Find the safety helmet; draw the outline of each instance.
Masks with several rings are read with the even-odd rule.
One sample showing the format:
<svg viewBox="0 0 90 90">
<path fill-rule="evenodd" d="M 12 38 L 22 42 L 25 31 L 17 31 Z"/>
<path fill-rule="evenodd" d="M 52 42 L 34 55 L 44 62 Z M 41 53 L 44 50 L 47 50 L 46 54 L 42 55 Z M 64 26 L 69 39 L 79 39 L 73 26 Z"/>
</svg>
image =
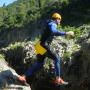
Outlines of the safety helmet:
<svg viewBox="0 0 90 90">
<path fill-rule="evenodd" d="M 52 16 L 52 18 L 57 19 L 61 19 L 61 15 L 58 13 L 54 13 Z"/>
</svg>

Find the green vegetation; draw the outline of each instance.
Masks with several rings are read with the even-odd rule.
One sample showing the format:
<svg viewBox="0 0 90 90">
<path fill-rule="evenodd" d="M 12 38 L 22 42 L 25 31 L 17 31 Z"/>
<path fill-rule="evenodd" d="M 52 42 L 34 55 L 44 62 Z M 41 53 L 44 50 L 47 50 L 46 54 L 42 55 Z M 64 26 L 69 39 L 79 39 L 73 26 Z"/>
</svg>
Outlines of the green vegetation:
<svg viewBox="0 0 90 90">
<path fill-rule="evenodd" d="M 33 21 L 37 21 L 39 19 L 45 18 L 44 19 L 48 17 L 52 14 L 52 12 L 56 11 L 61 13 L 62 15 L 63 20 L 63 24 L 71 24 L 69 25 L 79 23 L 78 21 L 80 21 L 81 24 L 81 20 L 83 22 L 89 22 L 90 20 L 90 9 L 89 5 L 88 0 L 82 2 L 81 0 L 60 0 L 56 1 L 50 0 L 46 1 L 48 0 L 17 0 L 17 1 L 12 4 L 11 4 L 7 6 L 3 5 L 3 7 L 0 7 L 0 29 L 3 28 L 21 27 L 24 25 L 29 23 Z M 50 15 L 47 14 L 49 13 Z"/>
<path fill-rule="evenodd" d="M 53 12 L 59 12 L 62 16 L 62 17 L 61 26 L 60 26 L 59 27 L 61 31 L 61 27 L 62 26 L 63 30 L 65 31 L 69 31 L 71 30 L 75 32 L 75 38 L 78 39 L 82 33 L 80 27 L 84 24 L 89 25 L 90 23 L 90 4 L 88 0 L 84 0 L 82 3 L 82 0 L 47 0 L 18 0 L 13 3 L 7 6 L 3 5 L 3 7 L 0 7 L 0 40 L 6 42 L 11 43 L 11 42 L 15 43 L 15 42 L 27 40 L 29 38 L 30 41 L 36 34 L 39 38 L 41 30 L 43 30 L 43 21 L 47 19 L 48 18 L 50 18 Z"/>
<path fill-rule="evenodd" d="M 66 32 L 69 31 L 73 31 L 75 33 L 75 37 L 74 38 L 78 39 L 81 35 L 82 33 L 80 29 L 80 28 L 73 27 L 67 26 L 65 26 L 64 29 Z"/>
<path fill-rule="evenodd" d="M 43 21 L 47 19 L 48 18 L 50 18 L 53 12 L 59 12 L 62 16 L 62 18 L 61 25 L 59 28 L 62 26 L 63 29 L 65 29 L 65 31 L 73 30 L 75 33 L 75 38 L 78 39 L 82 33 L 79 27 L 83 25 L 84 24 L 88 25 L 89 23 L 90 25 L 90 3 L 88 3 L 88 0 L 86 0 L 82 2 L 82 0 L 49 0 L 17 0 L 17 1 L 12 4 L 11 4 L 7 6 L 3 5 L 3 7 L 0 7 L 0 41 L 7 43 L 5 42 L 8 42 L 9 43 L 27 40 L 27 39 L 29 40 L 34 39 L 32 38 L 36 36 L 40 36 L 41 29 L 42 31 L 43 29 Z"/>
<path fill-rule="evenodd" d="M 14 50 L 18 48 L 19 47 L 21 47 L 22 43 L 20 42 L 16 42 L 13 44 L 11 44 L 7 47 L 5 48 L 8 50 Z"/>
<path fill-rule="evenodd" d="M 2 54 L 0 54 L 0 59 L 5 59 L 5 56 Z"/>
<path fill-rule="evenodd" d="M 70 52 L 66 52 L 63 54 L 64 62 L 66 60 L 70 60 L 71 55 Z"/>
<path fill-rule="evenodd" d="M 16 43 L 8 45 L 9 46 L 5 48 L 6 50 L 6 52 L 4 53 L 6 61 L 8 61 L 10 63 L 20 59 L 21 61 L 23 56 L 22 54 L 23 52 L 23 48 L 22 44 L 24 44 L 20 42 L 16 42 Z M 19 60 L 18 63 L 20 62 Z M 14 64 L 14 66 L 15 66 L 15 65 Z"/>
</svg>

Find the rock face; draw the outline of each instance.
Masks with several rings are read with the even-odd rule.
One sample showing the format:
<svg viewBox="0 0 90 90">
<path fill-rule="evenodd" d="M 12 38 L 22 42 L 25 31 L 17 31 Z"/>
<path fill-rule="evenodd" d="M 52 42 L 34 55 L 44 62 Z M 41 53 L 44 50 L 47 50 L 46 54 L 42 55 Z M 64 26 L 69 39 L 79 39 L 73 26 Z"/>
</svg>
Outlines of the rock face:
<svg viewBox="0 0 90 90">
<path fill-rule="evenodd" d="M 0 60 L 0 90 L 31 90 L 30 86 L 28 84 L 27 86 L 18 81 L 17 76 L 18 78 L 18 75 L 15 71 L 15 70 L 8 66 L 8 65 L 5 60 L 1 59 Z"/>
</svg>

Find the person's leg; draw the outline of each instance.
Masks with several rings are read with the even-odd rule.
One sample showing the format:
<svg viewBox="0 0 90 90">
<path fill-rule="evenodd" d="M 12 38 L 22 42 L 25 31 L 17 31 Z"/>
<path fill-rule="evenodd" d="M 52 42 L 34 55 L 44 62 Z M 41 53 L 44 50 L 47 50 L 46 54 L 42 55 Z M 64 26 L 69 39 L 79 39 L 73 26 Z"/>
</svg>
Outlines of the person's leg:
<svg viewBox="0 0 90 90">
<path fill-rule="evenodd" d="M 60 77 L 60 60 L 59 56 L 52 52 L 53 51 L 48 51 L 47 56 L 53 60 L 54 60 L 54 63 L 56 75 L 58 77 Z"/>
<path fill-rule="evenodd" d="M 61 74 L 60 69 L 60 57 L 54 53 L 50 50 L 48 48 L 47 55 L 48 57 L 54 60 L 55 69 L 56 73 L 56 78 L 54 82 L 56 84 L 60 84 L 67 85 L 68 83 L 69 82 L 65 82 L 60 76 L 60 72 Z"/>
<path fill-rule="evenodd" d="M 55 69 L 56 75 L 56 76 L 60 77 L 60 60 L 59 56 L 54 53 L 51 51 L 49 46 L 47 45 L 40 44 L 47 50 L 46 55 L 46 56 L 52 59 L 53 60 L 54 60 Z"/>
<path fill-rule="evenodd" d="M 24 79 L 28 76 L 30 76 L 34 74 L 34 72 L 38 71 L 42 66 L 43 66 L 44 62 L 45 55 L 37 55 L 37 61 L 33 66 L 28 68 L 28 70 L 23 74 L 25 75 L 19 76 L 19 80 L 22 81 L 27 81 Z"/>
<path fill-rule="evenodd" d="M 33 73 L 37 71 L 41 68 L 42 68 L 43 64 L 44 64 L 44 60 L 45 56 L 43 55 L 37 55 L 37 62 L 35 62 L 35 64 L 31 67 L 29 67 L 27 71 L 26 71 L 24 75 L 26 76 L 30 76 L 34 74 Z"/>
<path fill-rule="evenodd" d="M 25 73 L 24 75 L 27 76 L 32 76 L 34 72 L 38 71 L 43 65 L 43 62 L 39 63 L 41 62 L 36 62 L 33 66 L 28 68 L 28 69 Z"/>
</svg>

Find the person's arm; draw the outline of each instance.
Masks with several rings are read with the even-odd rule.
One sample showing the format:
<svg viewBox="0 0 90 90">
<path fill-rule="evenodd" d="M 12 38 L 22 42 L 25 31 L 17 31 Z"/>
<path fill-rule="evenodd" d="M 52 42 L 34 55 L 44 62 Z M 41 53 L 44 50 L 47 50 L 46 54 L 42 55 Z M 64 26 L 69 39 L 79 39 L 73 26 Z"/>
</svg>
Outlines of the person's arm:
<svg viewBox="0 0 90 90">
<path fill-rule="evenodd" d="M 53 35 L 57 36 L 61 36 L 66 35 L 66 32 L 59 31 L 57 28 L 57 25 L 53 23 L 49 26 L 51 31 Z"/>
</svg>

